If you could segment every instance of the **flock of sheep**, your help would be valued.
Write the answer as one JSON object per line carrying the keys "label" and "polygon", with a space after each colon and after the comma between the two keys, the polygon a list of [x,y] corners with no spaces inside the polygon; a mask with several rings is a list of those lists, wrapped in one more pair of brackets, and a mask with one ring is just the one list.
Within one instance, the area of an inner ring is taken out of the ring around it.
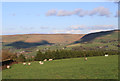
{"label": "flock of sheep", "polygon": [[[40,61],[39,60],[39,64],[44,64],[44,62]],[[10,65],[7,65],[7,69],[11,68],[10,67]],[[27,65],[27,63],[24,62],[23,65]],[[49,59],[48,61],[51,61],[54,59]],[[28,64],[28,65],[31,65],[30,61]],[[48,59],[44,59],[44,61],[47,61],[47,60]]]}
{"label": "flock of sheep", "polygon": [[[44,62],[40,61],[39,60],[39,64],[44,64]],[[7,69],[11,68],[10,67],[10,65],[7,65]],[[105,57],[108,57],[108,54],[105,54]],[[23,65],[27,65],[27,63],[24,62]],[[85,57],[85,61],[87,61],[87,57]],[[51,61],[54,59],[49,59],[48,61]],[[30,61],[28,64],[28,65],[31,65]],[[48,59],[44,59],[44,61],[47,61],[47,60]]]}
{"label": "flock of sheep", "polygon": [[[39,64],[44,64],[44,62],[40,61],[39,60]],[[27,65],[27,63],[24,62],[23,65]],[[51,61],[54,59],[49,59],[48,61]],[[28,65],[31,65],[30,61],[28,64]],[[44,61],[47,61],[47,60],[48,59],[44,59]]]}

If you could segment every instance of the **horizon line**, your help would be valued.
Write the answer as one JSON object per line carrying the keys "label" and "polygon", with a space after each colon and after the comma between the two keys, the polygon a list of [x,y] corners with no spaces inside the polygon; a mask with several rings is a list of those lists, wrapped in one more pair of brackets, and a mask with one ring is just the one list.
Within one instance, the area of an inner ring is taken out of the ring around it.
{"label": "horizon line", "polygon": [[[66,35],[68,34],[69,35],[69,34],[75,34],[75,33],[26,33],[26,34],[2,34],[2,35],[0,35],[0,36],[7,36],[7,35],[55,35],[55,34],[62,34],[63,35],[63,34],[66,34]],[[120,31],[120,29],[114,29],[114,30],[105,30],[105,31]],[[81,34],[89,34],[89,33],[81,33]],[[104,32],[104,31],[98,31],[98,32]],[[96,32],[91,32],[91,33],[96,33]],[[78,33],[76,33],[77,35]],[[80,34],[80,33],[79,33]]]}

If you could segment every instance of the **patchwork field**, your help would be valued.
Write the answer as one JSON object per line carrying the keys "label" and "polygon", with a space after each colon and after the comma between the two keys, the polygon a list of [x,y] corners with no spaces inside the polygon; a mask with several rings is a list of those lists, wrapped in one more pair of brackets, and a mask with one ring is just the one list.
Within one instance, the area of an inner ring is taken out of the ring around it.
{"label": "patchwork field", "polygon": [[2,78],[5,79],[118,79],[118,55],[112,55],[107,57],[104,56],[90,57],[89,56],[87,61],[84,61],[84,58],[76,58],[68,59],[56,60],[44,62],[43,66],[42,64],[41,66],[38,61],[32,62],[32,64],[30,66],[26,65],[25,66],[21,63],[13,65],[10,69],[6,69],[2,71]]}

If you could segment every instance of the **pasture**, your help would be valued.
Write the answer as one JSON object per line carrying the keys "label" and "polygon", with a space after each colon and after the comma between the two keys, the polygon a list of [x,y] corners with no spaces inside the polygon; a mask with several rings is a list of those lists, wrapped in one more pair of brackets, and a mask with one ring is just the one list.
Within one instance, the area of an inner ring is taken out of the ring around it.
{"label": "pasture", "polygon": [[111,55],[107,57],[103,56],[90,57],[89,56],[87,61],[84,61],[84,58],[80,57],[82,58],[63,59],[43,62],[45,63],[42,65],[39,64],[39,61],[31,62],[31,64],[30,66],[26,65],[23,65],[22,63],[11,65],[13,66],[9,69],[6,69],[2,71],[2,78],[5,79],[118,79],[118,55]]}

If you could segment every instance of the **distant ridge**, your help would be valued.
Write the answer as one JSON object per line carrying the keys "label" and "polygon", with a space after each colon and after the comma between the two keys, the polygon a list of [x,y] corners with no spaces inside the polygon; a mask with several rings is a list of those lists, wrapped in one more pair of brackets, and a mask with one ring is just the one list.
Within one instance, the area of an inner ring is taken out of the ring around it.
{"label": "distant ridge", "polygon": [[83,36],[85,35],[83,34],[18,34],[16,35],[3,35],[2,38],[2,42],[7,43],[11,43],[20,41],[32,43],[38,43],[43,40],[48,41],[50,43],[68,43],[66,44],[71,43],[79,39]]}
{"label": "distant ridge", "polygon": [[73,44],[80,43],[89,42],[99,37],[107,35],[117,31],[118,33],[120,30],[111,30],[109,31],[103,31],[99,32],[91,33],[85,35],[80,39],[74,42]]}

